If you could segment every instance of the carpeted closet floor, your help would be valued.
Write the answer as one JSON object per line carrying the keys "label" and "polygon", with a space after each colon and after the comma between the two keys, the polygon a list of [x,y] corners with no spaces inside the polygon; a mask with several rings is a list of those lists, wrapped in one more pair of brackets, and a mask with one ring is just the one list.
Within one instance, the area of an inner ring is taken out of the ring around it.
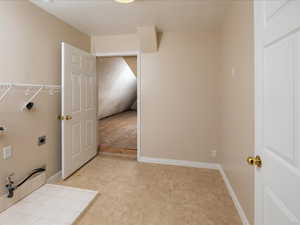
{"label": "carpeted closet floor", "polygon": [[136,154],[137,144],[137,111],[127,111],[99,120],[98,129],[99,138],[100,146],[100,151],[104,152],[119,153],[123,153],[119,151],[125,151],[130,152],[133,150]]}

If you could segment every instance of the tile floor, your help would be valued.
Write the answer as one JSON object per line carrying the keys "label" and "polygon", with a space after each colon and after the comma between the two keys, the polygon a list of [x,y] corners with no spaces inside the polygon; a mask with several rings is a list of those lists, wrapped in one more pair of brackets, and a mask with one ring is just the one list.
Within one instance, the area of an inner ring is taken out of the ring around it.
{"label": "tile floor", "polygon": [[0,225],[72,225],[80,215],[84,211],[97,195],[96,191],[85,190],[57,185],[46,184],[22,200],[0,214]]}
{"label": "tile floor", "polygon": [[99,195],[86,211],[81,215],[75,225],[240,225],[242,224],[232,201],[228,193],[221,176],[217,170],[190,168],[152,164],[145,164],[139,163],[135,160],[119,157],[99,155],[93,160],[81,169],[66,181],[61,182],[63,185],[89,189],[99,191]]}

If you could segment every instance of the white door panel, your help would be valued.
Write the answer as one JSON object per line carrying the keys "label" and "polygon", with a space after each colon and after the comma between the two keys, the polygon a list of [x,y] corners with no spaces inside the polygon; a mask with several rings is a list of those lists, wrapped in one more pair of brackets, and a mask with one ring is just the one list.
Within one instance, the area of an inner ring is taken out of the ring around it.
{"label": "white door panel", "polygon": [[278,8],[271,18],[268,18],[267,13],[270,7],[277,2],[282,0],[264,0],[257,3],[262,2],[266,5],[261,7],[262,13],[264,14],[262,23],[264,23],[264,30],[262,31],[264,36],[263,38],[265,45],[269,44],[286,36],[299,29],[300,14],[299,12],[300,4],[300,0],[291,0],[283,1]]}
{"label": "white door panel", "polygon": [[82,90],[81,81],[81,77],[80,73],[72,73],[71,76],[71,87],[72,91],[71,100],[72,104],[71,111],[74,116],[77,113],[81,113],[81,94]]}
{"label": "white door panel", "polygon": [[265,204],[265,213],[264,211],[265,217],[265,224],[280,225],[299,225],[299,222],[295,215],[291,213],[284,203],[269,189],[266,189],[265,192],[264,200]]}
{"label": "white door panel", "polygon": [[273,1],[265,0],[263,1],[254,1],[255,10],[256,40],[256,120],[256,154],[262,156],[263,164],[262,168],[256,168],[256,212],[255,225],[300,225],[300,152],[300,125],[299,121],[300,117],[300,46],[300,0],[275,0]]}
{"label": "white door panel", "polygon": [[280,11],[281,7],[282,7],[290,0],[274,0],[270,1],[265,1],[265,11],[266,21],[269,21],[275,14],[276,16],[276,13]]}
{"label": "white door panel", "polygon": [[264,133],[265,147],[292,161],[294,160],[294,97],[293,99],[294,91],[294,80],[293,57],[294,38],[287,38],[289,39],[284,39],[272,45],[265,48],[265,57],[264,90]]}
{"label": "white door panel", "polygon": [[90,148],[93,147],[94,137],[94,121],[92,120],[87,120],[86,123],[86,139],[85,146],[86,148]]}
{"label": "white door panel", "polygon": [[[62,94],[62,114],[65,118],[62,122],[62,170],[63,178],[67,178],[69,176],[83,165],[97,153],[96,130],[96,58],[81,50],[64,43],[62,45]],[[67,115],[73,118],[69,120],[65,120]]]}

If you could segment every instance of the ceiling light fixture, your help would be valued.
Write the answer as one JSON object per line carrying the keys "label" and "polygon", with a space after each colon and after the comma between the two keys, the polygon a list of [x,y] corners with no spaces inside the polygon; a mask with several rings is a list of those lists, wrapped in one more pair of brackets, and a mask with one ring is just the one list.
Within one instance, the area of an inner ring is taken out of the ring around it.
{"label": "ceiling light fixture", "polygon": [[116,2],[125,4],[134,2],[136,0],[115,0]]}

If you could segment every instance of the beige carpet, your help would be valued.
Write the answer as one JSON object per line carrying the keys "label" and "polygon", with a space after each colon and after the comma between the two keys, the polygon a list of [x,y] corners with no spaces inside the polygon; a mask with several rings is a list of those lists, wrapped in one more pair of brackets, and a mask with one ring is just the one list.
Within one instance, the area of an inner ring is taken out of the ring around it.
{"label": "beige carpet", "polygon": [[127,111],[122,113],[109,117],[99,120],[99,124],[98,128],[100,145],[100,150],[111,149],[126,149],[137,150],[137,111]]}
{"label": "beige carpet", "polygon": [[134,160],[118,157],[100,155],[76,173],[66,181],[61,184],[86,189],[96,190],[100,193],[97,198],[79,219],[75,225],[241,225],[241,222],[223,181],[218,171],[214,170],[181,167],[138,163]]}

